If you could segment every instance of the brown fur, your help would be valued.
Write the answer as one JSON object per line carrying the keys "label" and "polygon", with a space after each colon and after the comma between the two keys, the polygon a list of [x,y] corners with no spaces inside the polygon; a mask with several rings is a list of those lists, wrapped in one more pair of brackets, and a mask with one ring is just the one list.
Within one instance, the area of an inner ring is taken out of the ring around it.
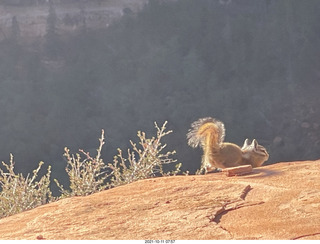
{"label": "brown fur", "polygon": [[224,142],[225,132],[224,124],[220,121],[209,117],[200,119],[191,124],[191,128],[187,134],[188,144],[192,147],[202,146],[203,151],[202,164],[202,168],[204,168],[208,171],[214,170],[216,168],[223,168],[234,167],[247,164],[253,167],[259,167],[270,157],[264,147],[258,144],[256,140],[253,140],[252,144],[248,144],[248,138],[242,148],[237,145],[232,143]]}

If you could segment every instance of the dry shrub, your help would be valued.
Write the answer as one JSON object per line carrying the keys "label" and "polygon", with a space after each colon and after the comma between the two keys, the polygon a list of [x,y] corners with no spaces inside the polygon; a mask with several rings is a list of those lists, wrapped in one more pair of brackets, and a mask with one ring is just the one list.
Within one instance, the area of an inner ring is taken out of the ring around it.
{"label": "dry shrub", "polygon": [[0,184],[2,189],[0,193],[0,218],[18,213],[26,210],[31,209],[49,202],[53,200],[51,191],[49,187],[50,181],[51,168],[49,165],[48,169],[47,174],[43,176],[37,181],[38,172],[43,164],[43,162],[40,162],[38,168],[34,170],[31,177],[29,173],[26,178],[21,174],[16,174],[14,171],[14,159],[12,153],[10,156],[10,164],[2,163],[6,170],[6,172],[0,168]]}

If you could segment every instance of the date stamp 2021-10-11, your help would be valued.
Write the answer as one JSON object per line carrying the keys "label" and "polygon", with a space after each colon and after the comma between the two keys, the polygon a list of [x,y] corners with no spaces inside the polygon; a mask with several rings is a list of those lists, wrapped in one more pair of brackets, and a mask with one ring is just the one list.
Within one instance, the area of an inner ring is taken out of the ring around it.
{"label": "date stamp 2021-10-11", "polygon": [[175,242],[175,240],[145,240],[145,244],[174,244]]}

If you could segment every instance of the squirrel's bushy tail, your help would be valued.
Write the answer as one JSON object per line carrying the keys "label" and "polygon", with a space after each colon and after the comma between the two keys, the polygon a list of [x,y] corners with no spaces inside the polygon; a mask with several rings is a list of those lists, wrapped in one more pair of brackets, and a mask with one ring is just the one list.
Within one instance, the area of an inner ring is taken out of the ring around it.
{"label": "squirrel's bushy tail", "polygon": [[220,151],[221,144],[223,143],[225,135],[225,131],[224,124],[220,121],[210,117],[205,117],[207,118],[202,118],[196,121],[191,124],[191,128],[187,134],[187,139],[190,146],[195,148],[200,145],[204,152],[202,159],[202,164],[201,168],[206,170],[211,168],[215,161],[215,154]]}
{"label": "squirrel's bushy tail", "polygon": [[194,148],[199,146],[199,145],[203,148],[206,146],[210,146],[212,147],[220,145],[224,140],[225,134],[225,129],[224,124],[220,121],[210,117],[205,117],[207,118],[202,118],[196,121],[191,124],[191,129],[188,130],[187,137],[188,145]]}

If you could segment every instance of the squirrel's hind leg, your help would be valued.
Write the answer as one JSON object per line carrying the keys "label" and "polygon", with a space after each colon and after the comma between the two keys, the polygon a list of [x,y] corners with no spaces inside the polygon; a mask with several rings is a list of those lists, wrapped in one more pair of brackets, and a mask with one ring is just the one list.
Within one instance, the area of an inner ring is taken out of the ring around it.
{"label": "squirrel's hind leg", "polygon": [[220,168],[213,168],[209,170],[208,169],[207,173],[217,173],[222,172],[222,169]]}
{"label": "squirrel's hind leg", "polygon": [[208,173],[215,173],[222,172],[222,169],[220,168],[215,167],[211,165],[206,164],[202,164],[199,170],[197,170],[196,174],[204,174],[204,175]]}

